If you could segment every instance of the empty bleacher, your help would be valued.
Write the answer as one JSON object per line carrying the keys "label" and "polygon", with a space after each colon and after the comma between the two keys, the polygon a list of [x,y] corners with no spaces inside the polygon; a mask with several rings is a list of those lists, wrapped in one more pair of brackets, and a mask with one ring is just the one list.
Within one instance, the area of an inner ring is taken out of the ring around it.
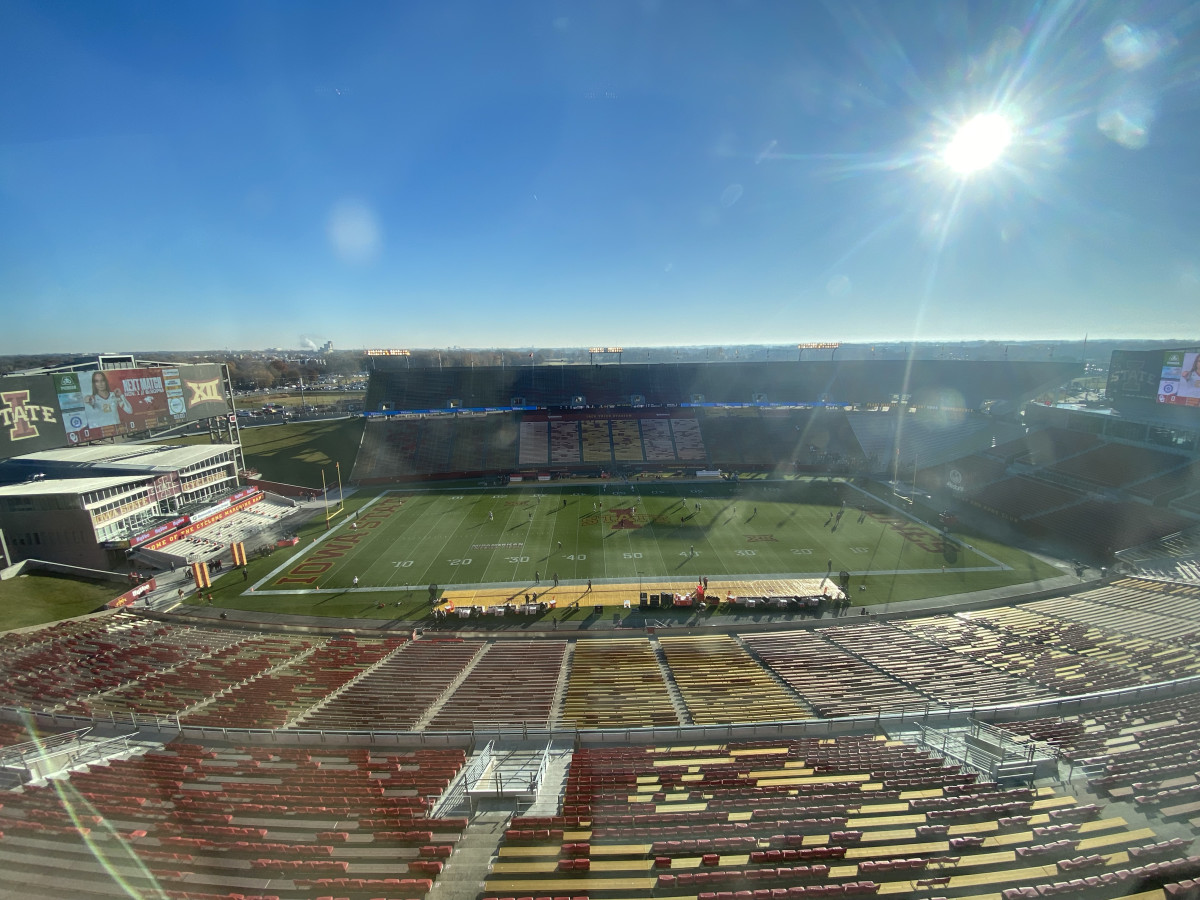
{"label": "empty bleacher", "polygon": [[581,461],[581,448],[579,424],[578,420],[564,420],[560,417],[551,419],[549,423],[550,429],[549,435],[550,445],[550,463],[554,465],[578,465]]}
{"label": "empty bleacher", "polygon": [[613,461],[612,441],[610,430],[610,424],[608,420],[589,420],[581,421],[582,459],[584,463],[594,463],[607,464]]}
{"label": "empty bleacher", "polygon": [[641,462],[645,461],[642,445],[640,429],[637,419],[618,419],[614,418],[611,422],[611,428],[613,455],[618,462]]}
{"label": "empty bleacher", "polygon": [[1192,644],[1196,642],[1200,619],[1200,587],[1173,585],[1142,579],[1127,578],[1075,596],[1092,602],[1115,606],[1132,611],[1128,619],[1135,626],[1130,628],[1121,623],[1118,627],[1131,632],[1145,634],[1139,625],[1140,614],[1148,614],[1152,620],[1164,617],[1177,623],[1174,631],[1160,631],[1159,623],[1155,622],[1154,632],[1164,634],[1166,638],[1174,642]]}
{"label": "empty bleacher", "polygon": [[875,458],[882,469],[890,469],[896,458],[907,465],[915,461],[921,466],[933,466],[960,457],[965,453],[988,445],[997,427],[985,417],[928,415],[892,411],[854,414],[847,417],[865,456]]}
{"label": "empty bleacher", "polygon": [[512,640],[493,643],[463,681],[441,707],[428,725],[431,730],[471,730],[477,723],[543,726],[551,725],[554,700],[567,645],[565,641],[530,641]]}
{"label": "empty bleacher", "polygon": [[584,748],[575,753],[564,793],[561,817],[512,819],[484,887],[483,900],[527,896],[696,897],[706,900],[843,896],[900,895],[998,896],[1004,890],[1024,891],[1078,880],[1080,890],[1087,875],[1114,897],[1150,876],[1144,862],[1169,858],[1173,878],[1200,874],[1200,858],[1187,856],[1187,842],[1163,846],[1152,829],[1135,827],[1096,804],[1080,803],[1049,788],[1003,787],[982,781],[911,745],[869,737],[721,745]]}
{"label": "empty bleacher", "polygon": [[1161,506],[1166,502],[1184,495],[1200,487],[1200,464],[1192,463],[1125,486],[1126,493],[1142,498]]}
{"label": "empty bleacher", "polygon": [[209,653],[228,642],[225,633],[163,624],[124,614],[38,631],[27,636],[3,635],[0,642],[0,702],[37,710],[52,710],[90,714],[90,698],[121,687]]}
{"label": "empty bleacher", "polygon": [[675,711],[652,648],[644,638],[584,640],[577,641],[561,719],[563,723],[583,728],[628,727],[678,724],[680,720]]}
{"label": "empty bleacher", "polygon": [[819,716],[827,717],[862,715],[922,708],[931,704],[928,697],[825,639],[819,631],[792,632],[746,635],[743,641],[760,659],[797,691]]}
{"label": "empty bleacher", "polygon": [[456,416],[454,420],[455,425],[450,457],[447,467],[450,472],[474,473],[488,470],[488,439],[499,422],[490,417],[480,416]]}
{"label": "empty bleacher", "polygon": [[686,418],[672,417],[670,421],[678,458],[683,461],[703,461],[707,454],[699,424],[694,418]]}
{"label": "empty bleacher", "polygon": [[485,646],[484,642],[440,639],[424,639],[406,644],[326,703],[295,724],[306,729],[353,729],[367,726],[377,729],[407,730],[415,726],[430,707],[437,702],[472,660]]}
{"label": "empty bleacher", "polygon": [[304,647],[283,664],[224,693],[186,718],[187,724],[260,728],[282,728],[323,702],[332,694],[387,656],[404,642],[401,638],[379,640],[337,637],[320,641],[309,654]]}
{"label": "empty bleacher", "polygon": [[521,421],[520,428],[520,447],[518,457],[518,463],[523,466],[528,465],[545,465],[548,461],[548,443],[549,423],[543,419],[532,419],[526,418]]}
{"label": "empty bleacher", "polygon": [[1090,549],[1094,553],[1109,556],[1118,549],[1139,545],[1194,526],[1194,521],[1172,512],[1129,502],[1124,503],[1089,499],[1075,505],[1030,517],[1026,521],[1039,535],[1067,540]]}
{"label": "empty bleacher", "polygon": [[434,475],[467,474],[511,470],[517,463],[518,416],[512,414],[476,415],[457,414],[417,418],[372,418],[367,422],[350,480],[357,483],[369,483]]}
{"label": "empty bleacher", "polygon": [[1032,431],[1011,441],[981,451],[1006,463],[1020,463],[1036,467],[1049,466],[1069,457],[1089,450],[1099,445],[1102,439],[1093,434],[1052,427]]}
{"label": "empty bleacher", "polygon": [[1086,495],[1081,492],[1022,475],[1008,478],[984,486],[969,495],[968,501],[994,514],[1010,520],[1021,520],[1046,513],[1052,510],[1082,501]]}
{"label": "empty bleacher", "polygon": [[[780,720],[869,714],[934,706],[971,706],[1088,693],[1200,674],[1200,588],[1128,577],[1078,594],[974,611],[901,620],[885,625],[857,619],[835,619],[818,627],[760,634],[578,640],[571,665],[564,671],[564,643],[462,640],[301,636],[152,622],[127,612],[0,637],[0,701],[17,707],[87,716],[179,716],[184,723],[240,727],[354,728],[455,730],[490,716],[511,723],[561,723],[584,728]],[[801,589],[791,581],[779,581],[778,593],[791,596]],[[761,592],[764,581],[741,586]]]}
{"label": "empty bleacher", "polygon": [[1200,736],[1200,710],[1186,698],[1171,698],[1108,709],[1082,715],[1005,722],[1005,730],[1050,745],[1087,775],[1090,790],[1113,799],[1131,801],[1166,818],[1200,815],[1200,796],[1192,796],[1200,789],[1194,762],[1194,744]]}
{"label": "empty bleacher", "polygon": [[962,707],[1020,701],[1052,696],[1053,692],[1030,681],[1001,672],[971,658],[943,652],[938,646],[891,625],[852,626],[833,626],[822,633],[833,642],[889,675],[926,695],[934,702],[945,706]]}
{"label": "empty bleacher", "polygon": [[677,459],[670,429],[669,419],[664,417],[660,419],[644,418],[640,420],[644,450],[647,461],[654,462],[669,462]]}
{"label": "empty bleacher", "polygon": [[1113,667],[1137,673],[1150,681],[1163,681],[1191,674],[1196,671],[1197,656],[1185,647],[1164,647],[1152,640],[1120,631],[1103,628],[1066,616],[1067,610],[1072,608],[1071,598],[1051,598],[1029,604],[960,613],[961,618],[1018,635],[1033,642],[1061,649]]}
{"label": "empty bleacher", "polygon": [[896,627],[923,638],[949,651],[981,661],[1011,675],[1041,684],[1060,695],[1075,695],[1127,687],[1148,681],[1146,676],[1125,668],[1037,642],[952,615],[940,615],[896,622]]}
{"label": "empty bleacher", "polygon": [[1058,474],[1099,486],[1113,488],[1161,475],[1173,469],[1182,469],[1189,458],[1176,453],[1140,446],[1134,446],[1115,442],[1104,444],[1077,455],[1056,461],[1047,467]]}
{"label": "empty bleacher", "polygon": [[925,490],[939,491],[949,484],[956,492],[973,493],[1005,477],[1007,473],[1007,466],[1003,461],[978,453],[974,453],[954,459],[946,463],[919,469],[917,477],[917,484]]}
{"label": "empty bleacher", "polygon": [[728,635],[706,635],[681,637],[664,636],[659,639],[671,672],[694,724],[704,724],[737,721],[783,721],[807,718],[811,713],[779,684]]}
{"label": "empty bleacher", "polygon": [[50,786],[31,786],[6,794],[0,813],[0,865],[5,873],[3,890],[31,898],[156,896],[186,898],[285,896],[291,900],[332,895],[415,897],[428,893],[466,825],[466,819],[430,819],[428,798],[442,792],[464,763],[464,751],[448,748],[414,750],[240,745],[206,746],[177,741],[161,749],[92,766]]}

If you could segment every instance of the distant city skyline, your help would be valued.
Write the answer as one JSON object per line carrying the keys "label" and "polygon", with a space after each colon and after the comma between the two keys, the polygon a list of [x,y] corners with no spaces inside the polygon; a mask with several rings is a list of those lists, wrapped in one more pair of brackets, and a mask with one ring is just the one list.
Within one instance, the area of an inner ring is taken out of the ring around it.
{"label": "distant city skyline", "polygon": [[[1163,340],[1192,327],[1200,301],[1200,139],[1200,57],[1193,4],[1179,0],[1135,7],[1115,0],[973,4],[963,0],[762,4],[533,0],[399,4],[370,0],[341,7],[309,2],[163,4],[11,1],[0,6],[0,242],[0,354],[196,348],[447,348],[784,345],[809,341],[880,342]],[[981,114],[1002,125],[1003,143],[987,153],[961,139]]]}
{"label": "distant city skyline", "polygon": [[611,365],[622,362],[773,361],[885,358],[1011,359],[1026,360],[1052,357],[1102,362],[1115,349],[1134,350],[1200,348],[1200,337],[1151,339],[1089,338],[1076,340],[1030,340],[964,339],[949,341],[897,341],[835,342],[836,346],[800,346],[792,343],[655,345],[639,344],[602,351],[583,346],[526,347],[353,347],[321,349],[298,347],[163,348],[0,354],[1,360],[25,359],[46,358],[64,361],[102,356],[131,356],[139,360],[156,360],[156,353],[166,358],[212,361],[250,357],[320,360],[327,355],[338,358],[340,368],[345,357],[369,356],[371,351],[396,350],[415,365],[436,365],[443,355],[450,365],[454,359],[471,359],[470,365],[500,365],[551,364],[564,361]]}

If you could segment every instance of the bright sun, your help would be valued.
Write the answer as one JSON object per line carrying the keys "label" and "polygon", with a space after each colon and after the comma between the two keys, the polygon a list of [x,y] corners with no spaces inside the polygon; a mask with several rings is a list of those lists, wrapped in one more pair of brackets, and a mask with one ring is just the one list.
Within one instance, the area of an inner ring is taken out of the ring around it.
{"label": "bright sun", "polygon": [[997,161],[1012,141],[1013,129],[1008,119],[998,113],[985,113],[974,117],[962,125],[944,150],[943,159],[950,168],[962,175],[968,175],[989,167]]}

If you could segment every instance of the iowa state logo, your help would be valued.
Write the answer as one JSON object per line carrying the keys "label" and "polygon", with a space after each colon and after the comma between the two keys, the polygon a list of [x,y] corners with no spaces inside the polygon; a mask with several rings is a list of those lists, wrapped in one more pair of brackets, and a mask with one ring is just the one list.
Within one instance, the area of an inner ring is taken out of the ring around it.
{"label": "iowa state logo", "polygon": [[41,422],[56,423],[54,407],[29,404],[31,394],[29,390],[0,391],[0,427],[8,428],[9,439],[15,441],[39,437],[39,430],[36,422]]}
{"label": "iowa state logo", "polygon": [[208,402],[223,404],[225,400],[221,397],[219,388],[220,378],[200,382],[188,381],[183,382],[190,392],[189,407]]}

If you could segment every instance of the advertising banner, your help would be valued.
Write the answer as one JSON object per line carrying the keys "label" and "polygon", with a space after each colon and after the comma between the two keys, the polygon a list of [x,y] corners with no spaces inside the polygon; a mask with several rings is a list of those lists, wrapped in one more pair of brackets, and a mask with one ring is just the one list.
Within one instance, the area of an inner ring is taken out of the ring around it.
{"label": "advertising banner", "polygon": [[76,445],[127,434],[225,415],[230,413],[230,404],[224,393],[221,365],[203,364],[161,368],[100,369],[37,375],[0,377],[0,459],[32,452]]}
{"label": "advertising banner", "polygon": [[168,396],[164,371],[179,370],[135,369],[91,370],[53,374],[52,378],[68,442],[78,444],[159,427],[166,427],[184,421],[186,413],[180,388],[176,387],[179,395]]}
{"label": "advertising banner", "polygon": [[32,452],[62,447],[66,442],[62,421],[52,382],[44,376],[17,376],[0,378],[0,459]]}
{"label": "advertising banner", "polygon": [[157,586],[156,580],[153,578],[122,594],[105,604],[107,608],[118,608],[128,606],[132,606],[137,600],[148,596]]}
{"label": "advertising banner", "polygon": [[157,525],[134,536],[129,542],[132,546],[136,547],[153,539],[190,523],[190,518],[185,515]]}
{"label": "advertising banner", "polygon": [[68,444],[80,444],[128,433],[172,426],[228,413],[229,405],[223,394],[221,368],[213,363],[194,366],[158,368],[96,369],[50,375]]}
{"label": "advertising banner", "polygon": [[239,511],[264,500],[266,495],[257,493],[240,501],[218,513],[202,521],[193,521],[177,531],[159,538],[145,545],[145,549],[157,550],[177,541],[230,516]]}
{"label": "advertising banner", "polygon": [[1200,352],[1193,349],[1164,351],[1157,397],[1158,402],[1174,405],[1200,407]]}

